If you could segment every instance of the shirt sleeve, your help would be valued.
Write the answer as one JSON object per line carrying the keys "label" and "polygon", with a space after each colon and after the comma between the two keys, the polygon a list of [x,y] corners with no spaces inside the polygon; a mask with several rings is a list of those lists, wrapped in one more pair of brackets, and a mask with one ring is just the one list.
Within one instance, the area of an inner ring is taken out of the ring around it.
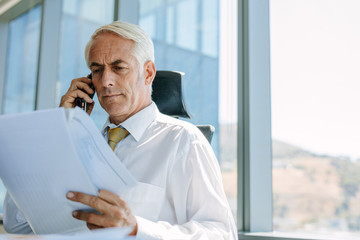
{"label": "shirt sleeve", "polygon": [[205,138],[192,140],[184,154],[180,154],[179,158],[174,162],[173,166],[169,171],[169,179],[167,185],[167,197],[173,206],[175,213],[177,224],[173,224],[163,221],[153,222],[147,219],[140,217],[136,217],[138,225],[137,239],[147,240],[160,239],[231,239],[229,240],[237,239],[237,232],[233,217],[225,195],[222,183],[221,172],[216,158],[211,147]]}
{"label": "shirt sleeve", "polygon": [[3,217],[3,225],[6,232],[10,233],[25,234],[29,234],[33,233],[33,232],[20,210],[18,209],[13,200],[7,192],[6,195],[4,202]]}

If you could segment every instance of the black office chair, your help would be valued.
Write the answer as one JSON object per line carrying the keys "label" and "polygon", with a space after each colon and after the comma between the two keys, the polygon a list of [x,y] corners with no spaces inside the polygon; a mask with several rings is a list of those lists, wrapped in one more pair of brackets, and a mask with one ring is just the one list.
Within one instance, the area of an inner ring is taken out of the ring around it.
{"label": "black office chair", "polygon": [[[183,91],[182,84],[184,73],[179,72],[175,71],[157,71],[155,78],[152,85],[153,90],[152,95],[152,99],[157,105],[161,113],[177,118],[181,117],[184,118],[191,118],[191,114],[189,114],[186,108],[185,101],[183,97]],[[215,129],[212,125],[197,125],[197,126],[207,139],[210,144],[215,130]]]}

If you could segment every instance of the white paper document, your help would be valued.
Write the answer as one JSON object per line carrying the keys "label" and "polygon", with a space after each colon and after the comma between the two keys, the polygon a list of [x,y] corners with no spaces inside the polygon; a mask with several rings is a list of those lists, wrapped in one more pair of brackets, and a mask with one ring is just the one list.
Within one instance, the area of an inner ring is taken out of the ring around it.
{"label": "white paper document", "polygon": [[97,195],[99,189],[106,189],[120,195],[125,190],[135,186],[136,182],[134,178],[113,152],[89,116],[81,108],[69,109],[58,108],[49,110],[42,110],[29,113],[0,116],[0,177],[17,206],[22,211],[35,234],[43,234],[66,233],[87,230],[85,222],[77,220],[72,217],[72,211],[79,209],[87,209],[87,206],[66,199],[66,192],[71,191],[78,191],[93,195]]}

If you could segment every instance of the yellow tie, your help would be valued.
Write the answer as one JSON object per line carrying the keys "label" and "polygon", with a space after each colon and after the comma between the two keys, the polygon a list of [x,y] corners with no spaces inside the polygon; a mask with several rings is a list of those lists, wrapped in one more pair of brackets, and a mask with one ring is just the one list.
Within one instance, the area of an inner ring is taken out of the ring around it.
{"label": "yellow tie", "polygon": [[126,129],[119,127],[118,128],[108,129],[108,143],[112,150],[114,151],[117,144],[120,141],[128,135],[129,133]]}

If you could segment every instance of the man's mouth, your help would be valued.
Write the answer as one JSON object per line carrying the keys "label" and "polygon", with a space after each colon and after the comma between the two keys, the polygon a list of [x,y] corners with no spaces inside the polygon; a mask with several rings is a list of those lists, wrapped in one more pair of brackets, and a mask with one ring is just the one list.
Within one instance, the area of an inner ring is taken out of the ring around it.
{"label": "man's mouth", "polygon": [[120,93],[118,94],[113,94],[105,95],[102,97],[109,98],[116,97],[122,95],[124,95]]}

